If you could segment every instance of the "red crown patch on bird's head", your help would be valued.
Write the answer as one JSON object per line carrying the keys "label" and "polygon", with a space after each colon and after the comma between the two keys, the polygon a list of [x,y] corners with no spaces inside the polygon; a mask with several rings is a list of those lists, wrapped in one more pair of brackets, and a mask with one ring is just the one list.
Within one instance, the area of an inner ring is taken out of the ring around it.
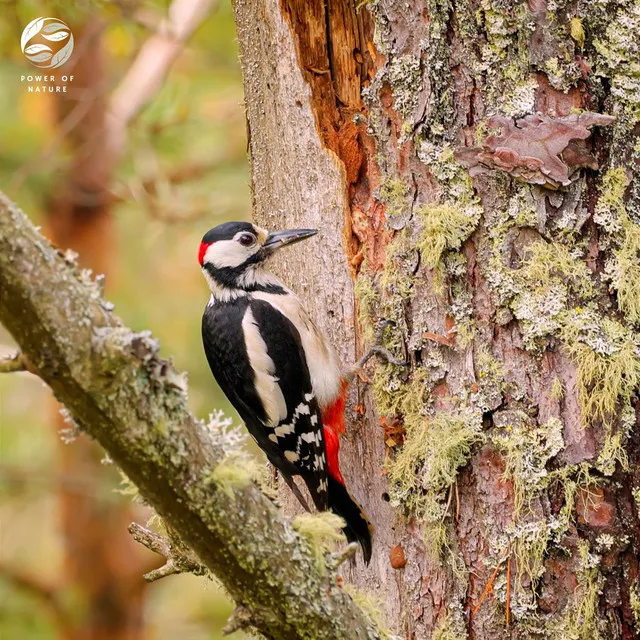
{"label": "red crown patch on bird's head", "polygon": [[203,266],[204,258],[206,252],[209,247],[212,243],[201,242],[199,249],[198,258],[200,266]]}

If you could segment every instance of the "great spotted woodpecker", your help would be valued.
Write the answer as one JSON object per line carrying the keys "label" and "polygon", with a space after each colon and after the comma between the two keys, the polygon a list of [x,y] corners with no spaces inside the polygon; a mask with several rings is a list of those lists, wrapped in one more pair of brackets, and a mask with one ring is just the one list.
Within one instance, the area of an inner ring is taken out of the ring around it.
{"label": "great spotted woodpecker", "polygon": [[364,512],[347,490],[339,466],[339,436],[345,429],[345,403],[349,374],[343,375],[336,353],[304,309],[298,297],[265,268],[265,262],[277,249],[316,235],[316,229],[302,229],[270,232],[246,222],[228,222],[214,228],[204,235],[199,250],[199,261],[212,293],[202,319],[202,333],[205,353],[214,377],[245,423],[248,430],[305,507],[305,503],[292,476],[301,476],[318,510],[330,509],[346,521],[345,534],[348,540],[360,542],[365,562],[369,562],[372,549],[371,539],[373,528]]}

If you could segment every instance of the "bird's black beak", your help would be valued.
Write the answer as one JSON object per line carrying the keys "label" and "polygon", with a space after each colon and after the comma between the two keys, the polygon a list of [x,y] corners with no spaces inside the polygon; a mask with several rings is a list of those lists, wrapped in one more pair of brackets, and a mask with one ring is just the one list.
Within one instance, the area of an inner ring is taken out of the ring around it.
{"label": "bird's black beak", "polygon": [[262,249],[269,253],[273,253],[277,249],[300,241],[318,234],[318,229],[294,229],[292,230],[286,230],[276,231],[269,234],[265,242],[262,246]]}

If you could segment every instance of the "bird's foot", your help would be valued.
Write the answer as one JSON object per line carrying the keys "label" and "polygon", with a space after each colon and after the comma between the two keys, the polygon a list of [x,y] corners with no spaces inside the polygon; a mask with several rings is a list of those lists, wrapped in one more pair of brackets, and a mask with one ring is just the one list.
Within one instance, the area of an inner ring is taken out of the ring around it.
{"label": "bird's foot", "polygon": [[335,570],[347,560],[353,561],[358,548],[357,543],[351,542],[331,555],[330,560],[331,567]]}
{"label": "bird's foot", "polygon": [[348,385],[351,383],[357,374],[358,376],[362,369],[369,360],[375,356],[383,363],[398,366],[407,367],[408,363],[395,358],[389,350],[382,346],[382,333],[385,327],[392,323],[386,320],[382,320],[378,324],[376,332],[376,343],[358,360],[350,367],[347,370],[344,377]]}

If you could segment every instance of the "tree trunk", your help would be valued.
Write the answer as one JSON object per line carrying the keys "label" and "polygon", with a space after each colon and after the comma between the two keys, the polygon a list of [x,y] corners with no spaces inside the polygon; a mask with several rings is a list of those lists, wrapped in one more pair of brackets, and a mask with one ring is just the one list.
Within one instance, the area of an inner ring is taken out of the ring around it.
{"label": "tree trunk", "polygon": [[[78,253],[81,265],[97,274],[110,275],[115,249],[114,219],[109,207],[109,190],[113,177],[113,161],[105,151],[108,142],[106,122],[108,86],[105,82],[105,63],[101,35],[105,24],[97,19],[88,21],[79,30],[78,49],[82,52],[69,72],[76,77],[69,93],[55,94],[59,127],[64,128],[68,122],[76,122],[67,135],[72,156],[67,172],[56,186],[47,213],[49,235],[55,244],[63,249],[70,248]],[[75,590],[82,599],[75,625],[65,640],[138,640],[144,632],[142,616],[144,588],[142,554],[126,530],[133,517],[132,509],[126,505],[103,501],[98,497],[79,493],[60,487],[60,510],[64,544],[66,586]],[[59,446],[59,463],[63,474],[76,475],[98,482],[104,475],[104,467],[100,462],[105,453],[87,437],[81,437],[71,446],[61,440]],[[55,404],[54,426],[57,431],[68,427]]]}
{"label": "tree trunk", "polygon": [[351,362],[375,339],[377,320],[387,320],[382,342],[411,367],[376,365],[370,384],[359,383],[353,391],[341,458],[347,481],[376,525],[373,560],[349,569],[347,579],[382,599],[389,625],[406,638],[632,638],[640,632],[640,584],[638,580],[639,445],[636,390],[640,379],[640,272],[639,183],[640,89],[637,78],[639,8],[636,1],[572,2],[473,0],[420,2],[332,0],[234,0],[244,75],[256,221],[269,227],[319,226],[321,235],[302,249],[291,250],[278,266],[281,276],[299,292],[346,362]]}

